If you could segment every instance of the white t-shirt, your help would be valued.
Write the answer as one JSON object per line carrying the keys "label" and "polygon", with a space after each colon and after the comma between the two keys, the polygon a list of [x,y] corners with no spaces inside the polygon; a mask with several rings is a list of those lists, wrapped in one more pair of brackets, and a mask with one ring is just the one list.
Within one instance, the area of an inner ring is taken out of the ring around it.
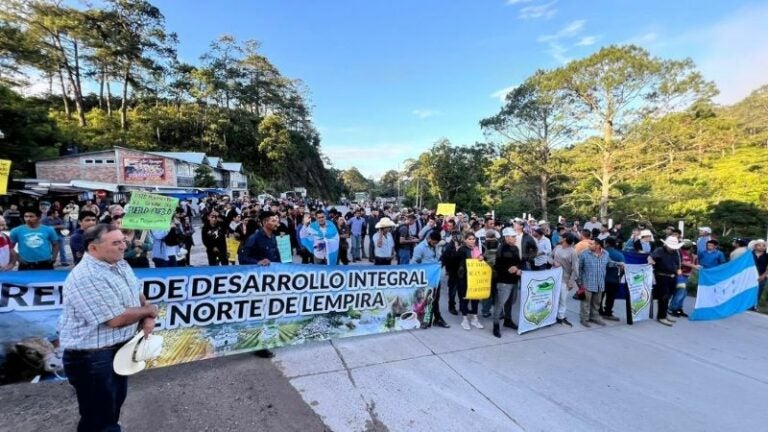
{"label": "white t-shirt", "polygon": [[598,229],[598,230],[602,227],[602,223],[598,221],[594,222],[588,221],[590,222],[585,223],[584,225],[584,229],[591,231],[594,229]]}

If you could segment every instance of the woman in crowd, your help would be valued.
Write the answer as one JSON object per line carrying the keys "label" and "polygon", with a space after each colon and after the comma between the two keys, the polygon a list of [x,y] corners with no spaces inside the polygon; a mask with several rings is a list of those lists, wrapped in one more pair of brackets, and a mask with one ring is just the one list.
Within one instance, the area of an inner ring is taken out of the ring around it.
{"label": "woman in crowd", "polygon": [[455,241],[450,245],[446,245],[444,262],[447,261],[453,264],[457,267],[457,287],[459,299],[459,308],[463,318],[461,325],[465,330],[470,330],[472,326],[482,330],[483,326],[479,321],[477,316],[479,300],[465,300],[468,286],[466,260],[471,259],[485,260],[477,243],[477,239],[474,233],[468,231],[463,238],[463,244]]}
{"label": "woman in crowd", "polygon": [[341,264],[348,265],[349,263],[348,253],[349,249],[349,245],[350,231],[348,226],[344,217],[340,215],[336,218],[336,222],[337,228],[339,235],[339,261]]}
{"label": "woman in crowd", "polygon": [[223,219],[220,219],[218,211],[211,211],[203,222],[202,235],[202,241],[206,249],[207,257],[209,266],[228,265],[226,241],[227,231],[223,224]]}
{"label": "woman in crowd", "polygon": [[152,249],[152,237],[150,236],[148,231],[136,230],[122,230],[125,236],[127,246],[124,254],[124,258],[129,265],[133,268],[149,268],[148,252]]}

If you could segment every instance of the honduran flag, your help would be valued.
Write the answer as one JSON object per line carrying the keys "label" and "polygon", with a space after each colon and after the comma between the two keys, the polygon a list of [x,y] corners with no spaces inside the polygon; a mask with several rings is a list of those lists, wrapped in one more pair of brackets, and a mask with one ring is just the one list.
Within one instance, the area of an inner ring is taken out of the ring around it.
{"label": "honduran flag", "polygon": [[700,270],[695,308],[689,319],[693,320],[705,320],[722,319],[749,309],[756,305],[758,293],[758,273],[751,252],[746,252],[736,259],[730,262],[713,268]]}
{"label": "honduran flag", "polygon": [[320,260],[325,260],[328,265],[334,266],[338,264],[340,245],[340,237],[337,228],[333,222],[327,221],[325,227],[320,227],[316,220],[307,226],[302,226],[299,234],[301,243],[303,247],[312,252],[314,257]]}

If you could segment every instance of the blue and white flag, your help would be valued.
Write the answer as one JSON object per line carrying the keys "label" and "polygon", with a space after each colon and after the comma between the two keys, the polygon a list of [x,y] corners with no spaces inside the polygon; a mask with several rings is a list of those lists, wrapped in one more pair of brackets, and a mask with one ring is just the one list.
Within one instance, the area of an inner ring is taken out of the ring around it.
{"label": "blue and white flag", "polygon": [[699,275],[698,290],[696,299],[695,308],[690,318],[692,320],[705,320],[722,319],[749,309],[756,305],[758,292],[758,273],[751,253],[745,253],[734,261],[709,269],[702,269]]}
{"label": "blue and white flag", "polygon": [[302,226],[299,234],[301,243],[303,247],[312,252],[314,257],[319,260],[326,260],[327,264],[333,266],[338,264],[338,260],[340,247],[340,238],[337,228],[333,222],[327,221],[325,226],[322,228],[316,220],[307,226]]}

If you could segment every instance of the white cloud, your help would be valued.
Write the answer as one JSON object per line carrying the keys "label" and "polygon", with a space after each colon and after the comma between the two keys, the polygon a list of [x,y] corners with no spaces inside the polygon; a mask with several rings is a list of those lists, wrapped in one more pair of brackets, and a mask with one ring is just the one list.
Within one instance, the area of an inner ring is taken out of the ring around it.
{"label": "white cloud", "polygon": [[548,3],[538,5],[534,5],[526,6],[520,9],[518,16],[521,19],[536,19],[541,18],[548,19],[555,15],[557,11],[553,6],[558,2],[555,0]]}
{"label": "white cloud", "polygon": [[576,36],[583,30],[586,20],[574,20],[567,25],[556,33],[549,35],[543,35],[538,37],[536,41],[543,42],[554,41],[566,38],[571,38]]}
{"label": "white cloud", "polygon": [[656,32],[646,32],[648,33],[641,34],[633,37],[626,41],[626,44],[645,45],[653,43],[657,41],[659,36]]}
{"label": "white cloud", "polygon": [[431,117],[437,116],[442,114],[441,111],[437,110],[421,109],[416,109],[412,111],[412,114],[422,119],[425,119]]}
{"label": "white cloud", "polygon": [[574,45],[579,46],[589,46],[595,44],[597,40],[597,36],[584,36]]}
{"label": "white cloud", "polygon": [[490,97],[493,98],[498,99],[502,104],[505,100],[506,95],[517,87],[517,85],[513,85],[513,86],[506,87],[498,90],[490,94]]}
{"label": "white cloud", "polygon": [[[585,26],[586,20],[573,20],[557,32],[553,34],[538,36],[537,41],[543,43],[547,43],[548,49],[545,51],[556,60],[561,63],[568,63],[572,59],[566,55],[569,50],[566,42],[579,37]],[[573,46],[585,46],[590,45],[596,42],[597,36],[584,36]]]}
{"label": "white cloud", "polygon": [[562,45],[556,42],[551,42],[548,44],[549,48],[547,51],[553,58],[559,62],[564,64],[570,62],[571,58],[566,55],[568,49]]}

